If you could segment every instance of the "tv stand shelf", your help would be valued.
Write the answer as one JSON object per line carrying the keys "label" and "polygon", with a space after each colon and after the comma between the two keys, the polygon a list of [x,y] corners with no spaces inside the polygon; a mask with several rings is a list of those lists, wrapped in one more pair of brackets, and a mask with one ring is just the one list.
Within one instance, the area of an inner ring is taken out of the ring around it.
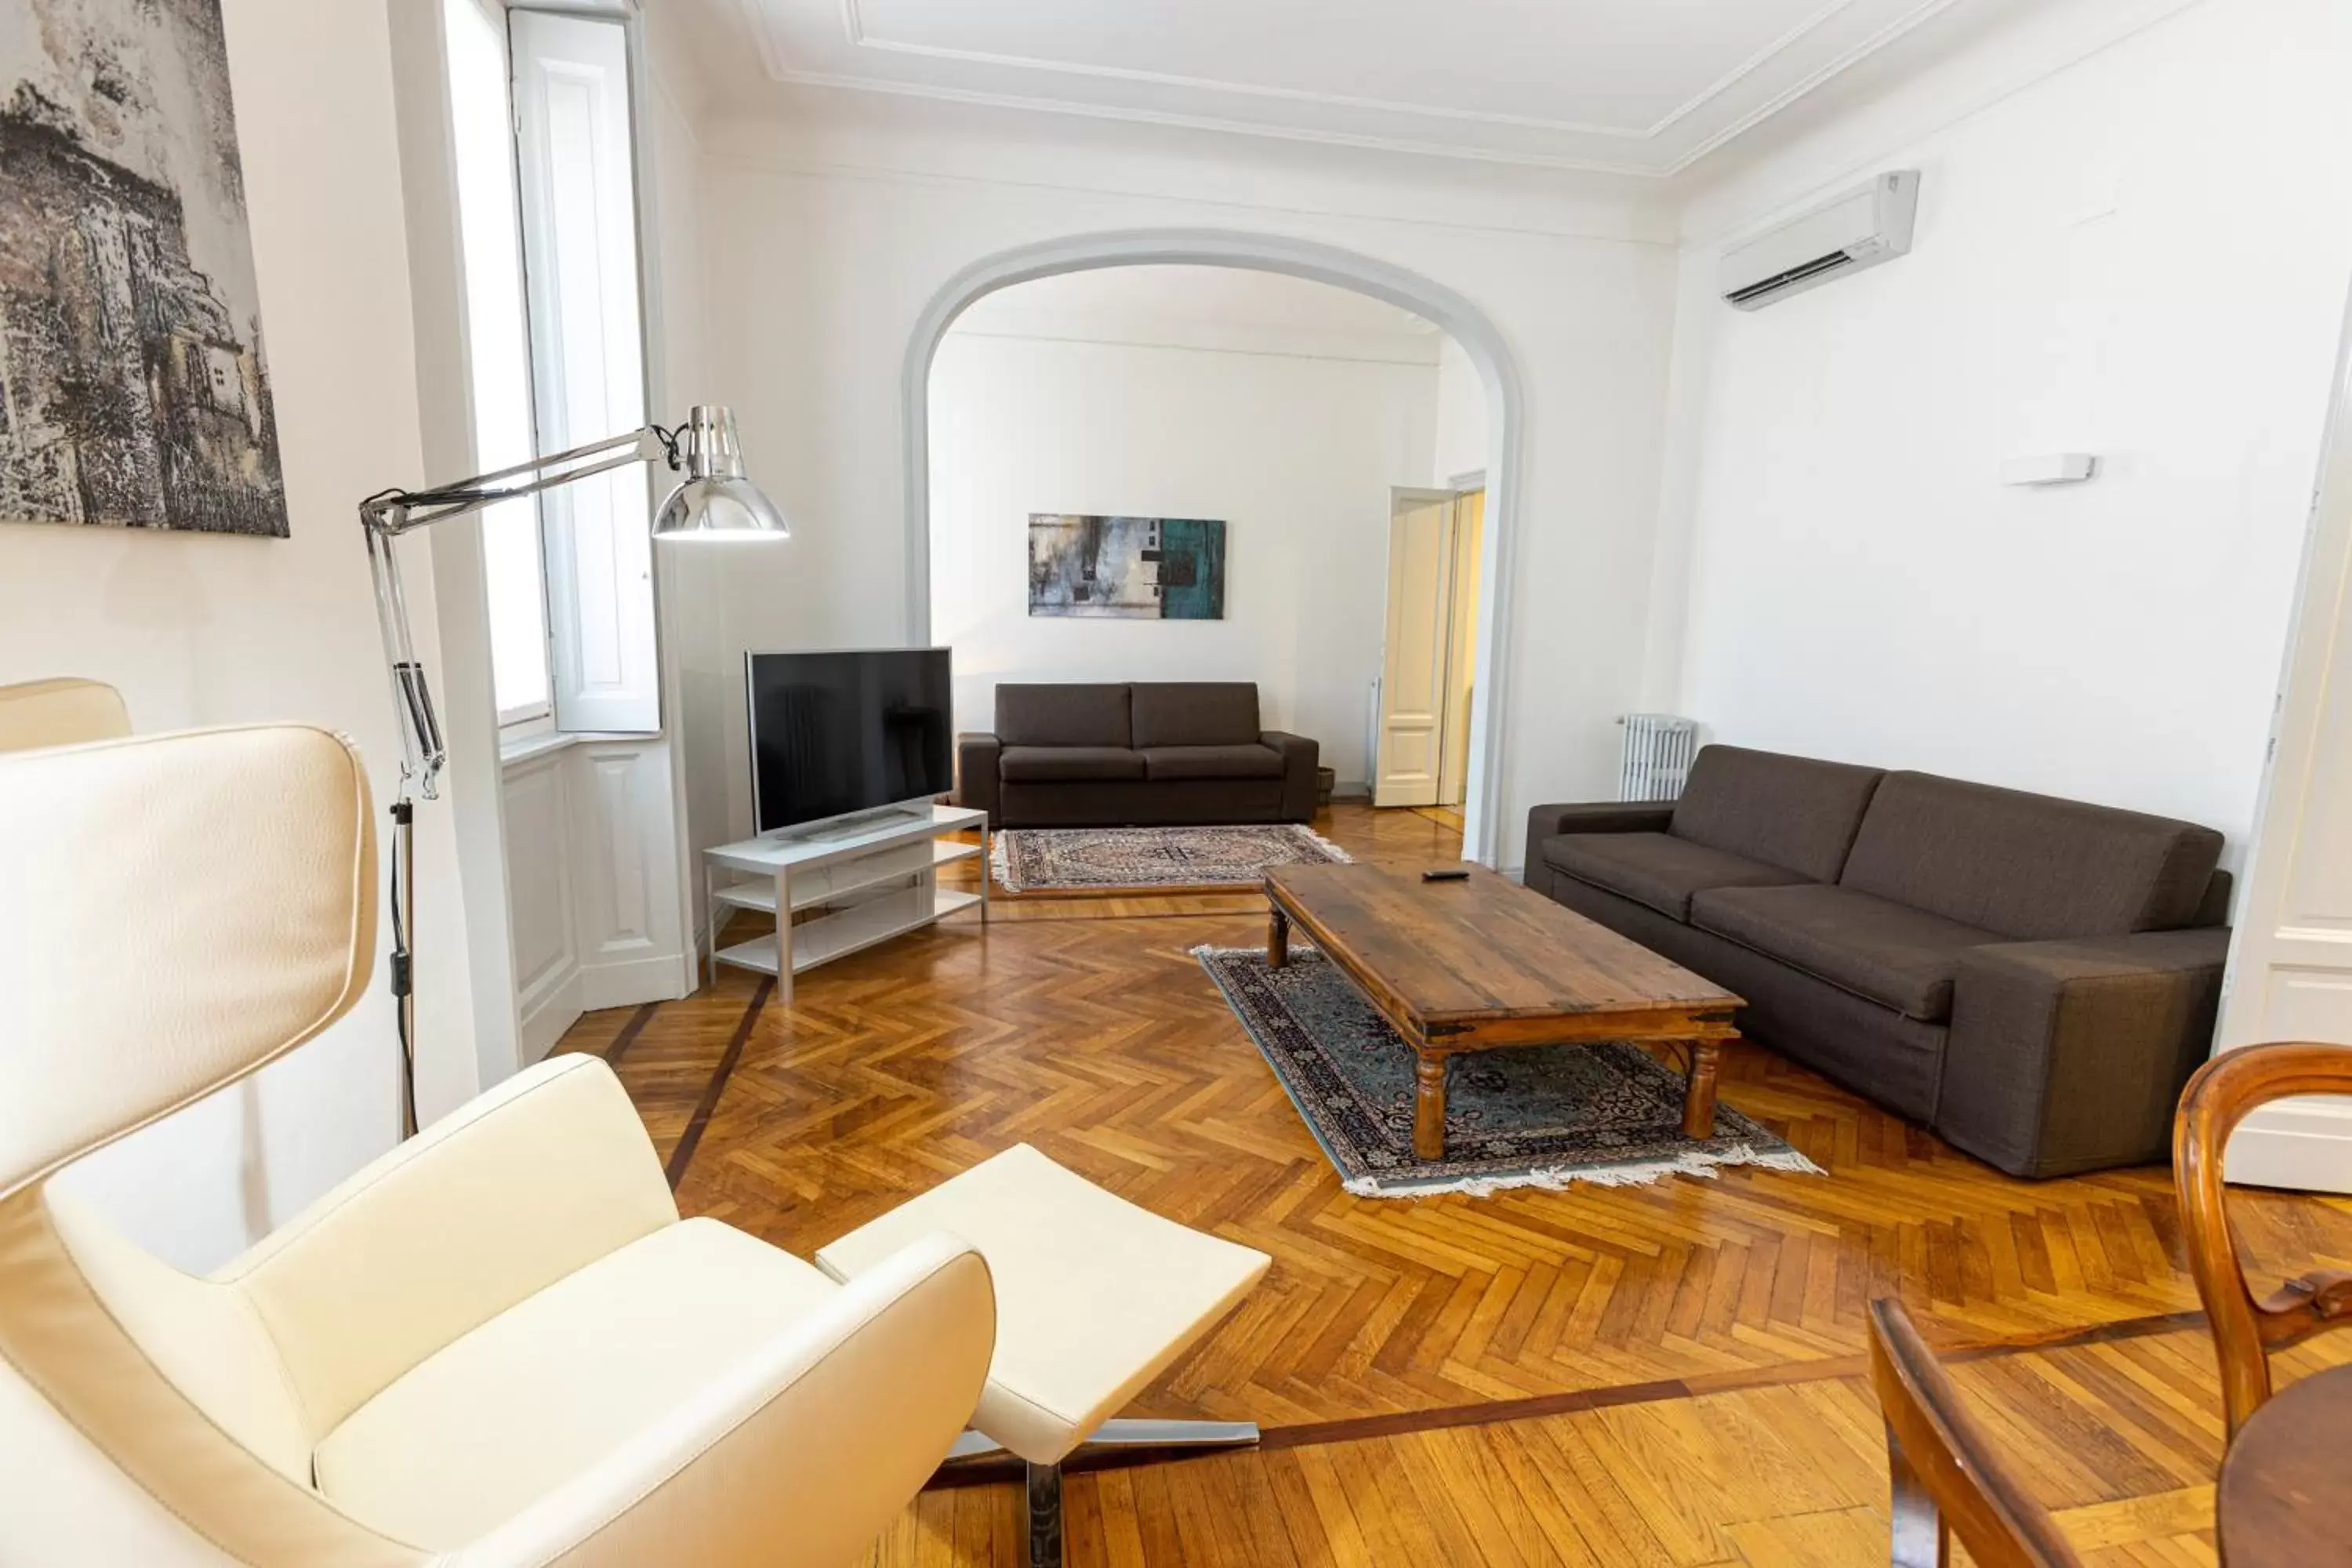
{"label": "tv stand shelf", "polygon": [[[722,962],[774,976],[783,1000],[790,1002],[794,974],[976,906],[987,917],[988,819],[982,811],[936,805],[880,814],[805,836],[770,835],[706,850],[707,906],[711,944],[709,971],[713,981]],[[722,948],[718,942],[727,910],[752,910],[778,916],[778,931]],[[976,859],[982,864],[979,894],[940,888],[937,873],[946,866]],[[974,829],[982,836],[978,844],[957,842],[950,835]],[[824,911],[796,922],[792,916],[812,910]]]}

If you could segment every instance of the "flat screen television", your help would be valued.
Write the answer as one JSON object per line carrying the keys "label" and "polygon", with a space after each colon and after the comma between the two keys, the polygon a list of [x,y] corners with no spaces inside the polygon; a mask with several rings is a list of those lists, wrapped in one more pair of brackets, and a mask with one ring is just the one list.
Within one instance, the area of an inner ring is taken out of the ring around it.
{"label": "flat screen television", "polygon": [[951,684],[948,648],[746,654],[750,733],[756,831],[765,834],[901,805],[923,804],[952,788]]}

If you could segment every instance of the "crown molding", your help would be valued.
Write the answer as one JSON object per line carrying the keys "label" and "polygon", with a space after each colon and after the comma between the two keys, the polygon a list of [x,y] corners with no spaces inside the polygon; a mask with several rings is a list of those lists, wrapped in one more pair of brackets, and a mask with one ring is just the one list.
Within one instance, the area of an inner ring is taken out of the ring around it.
{"label": "crown molding", "polygon": [[[1465,146],[1454,142],[1280,124],[1243,118],[1091,102],[1042,94],[946,87],[850,72],[805,70],[792,64],[763,0],[738,0],[769,77],[784,84],[1350,148],[1381,153],[1648,179],[1668,180],[1956,4],[1958,0],[1921,0],[1866,37],[1681,153],[1663,163],[1640,163],[1602,156]],[[1587,137],[1633,144],[1653,144],[1860,2],[1831,0],[1650,125],[1641,129],[1407,102],[901,42],[872,36],[861,14],[860,0],[839,0],[842,31],[848,45],[876,52],[1044,74],[1139,84],[1423,120]]]}
{"label": "crown molding", "polygon": [[1654,140],[1859,1],[1832,0],[1654,122],[1639,128],[1430,105],[1160,72],[908,43],[875,37],[866,28],[858,0],[840,0],[846,41],[856,47],[913,57],[1098,79],[1132,82],[1412,117],[1636,141]]}
{"label": "crown molding", "polygon": [[1647,179],[1663,179],[1675,171],[1592,159],[1494,150],[1240,121],[1169,111],[1082,103],[1070,100],[946,88],[793,69],[778,79],[792,85],[1172,128],[1402,154]]}

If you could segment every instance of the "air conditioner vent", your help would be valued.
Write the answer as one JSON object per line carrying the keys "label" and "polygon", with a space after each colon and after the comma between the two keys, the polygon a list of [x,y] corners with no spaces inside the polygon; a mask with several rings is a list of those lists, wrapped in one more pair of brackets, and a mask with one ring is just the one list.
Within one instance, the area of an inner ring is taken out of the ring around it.
{"label": "air conditioner vent", "polygon": [[1919,180],[1917,171],[1890,172],[1727,250],[1722,259],[1719,281],[1724,299],[1738,308],[1751,310],[1840,277],[1871,268],[1907,253],[1912,245]]}
{"label": "air conditioner vent", "polygon": [[1727,299],[1735,304],[1741,304],[1784,289],[1800,281],[1817,278],[1855,265],[1855,258],[1842,251],[1798,266],[1727,295]]}

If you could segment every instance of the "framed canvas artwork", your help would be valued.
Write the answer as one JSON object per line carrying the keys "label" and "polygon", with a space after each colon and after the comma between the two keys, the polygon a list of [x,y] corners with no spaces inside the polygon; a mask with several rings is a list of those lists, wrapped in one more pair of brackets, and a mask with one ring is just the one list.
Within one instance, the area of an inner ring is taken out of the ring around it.
{"label": "framed canvas artwork", "polygon": [[1222,620],[1224,615],[1225,524],[1223,521],[1038,513],[1029,519],[1029,613],[1031,616],[1188,620]]}
{"label": "framed canvas artwork", "polygon": [[227,68],[220,0],[25,0],[0,5],[0,520],[285,537],[288,520]]}

